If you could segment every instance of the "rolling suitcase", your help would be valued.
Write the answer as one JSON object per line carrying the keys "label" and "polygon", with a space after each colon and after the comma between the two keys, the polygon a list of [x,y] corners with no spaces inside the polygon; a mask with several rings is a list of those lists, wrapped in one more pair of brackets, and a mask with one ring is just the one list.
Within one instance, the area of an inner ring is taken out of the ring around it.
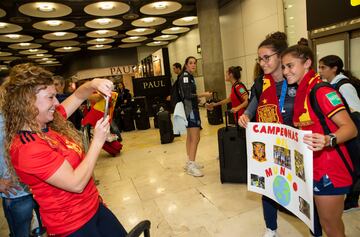
{"label": "rolling suitcase", "polygon": [[[207,110],[207,113],[208,123],[212,125],[218,125],[223,123],[222,108],[222,106],[220,105],[216,106],[214,106],[213,110]],[[214,102],[218,102],[219,100],[216,92],[213,92],[213,97],[208,103]]]}
{"label": "rolling suitcase", "polygon": [[120,125],[121,123],[120,129],[123,131],[130,131],[135,130],[134,120],[133,115],[133,111],[131,107],[125,107],[120,113],[120,120],[121,118]]}
{"label": "rolling suitcase", "polygon": [[220,173],[220,177],[221,183],[227,182],[236,183],[247,183],[247,161],[246,142],[245,129],[238,126],[240,125],[232,126],[228,126],[227,115],[226,113],[225,120],[226,126],[218,130],[218,143],[219,153]]}
{"label": "rolling suitcase", "polygon": [[173,128],[169,112],[164,110],[160,110],[157,115],[158,119],[158,123],[160,135],[161,144],[165,144],[170,143],[174,140]]}
{"label": "rolling suitcase", "polygon": [[135,119],[136,129],[141,130],[145,130],[150,128],[150,124],[149,117],[146,111],[144,111],[138,106],[136,111],[135,114]]}

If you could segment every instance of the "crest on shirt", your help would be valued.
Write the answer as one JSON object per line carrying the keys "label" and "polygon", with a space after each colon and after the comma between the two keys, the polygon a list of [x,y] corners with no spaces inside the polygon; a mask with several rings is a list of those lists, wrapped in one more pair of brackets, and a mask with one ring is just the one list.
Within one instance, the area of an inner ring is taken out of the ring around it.
{"label": "crest on shirt", "polygon": [[242,86],[239,90],[240,95],[241,94],[245,93],[245,90]]}
{"label": "crest on shirt", "polygon": [[288,96],[293,97],[297,96],[296,95],[296,88],[292,86],[293,87],[288,87],[288,91],[287,92]]}
{"label": "crest on shirt", "polygon": [[265,105],[261,106],[258,106],[258,117],[259,121],[257,122],[262,122],[275,123],[279,122],[279,118],[277,112],[277,106],[275,105]]}
{"label": "crest on shirt", "polygon": [[82,150],[80,146],[74,143],[67,140],[66,139],[65,144],[68,149],[74,150],[77,154],[79,154],[80,157],[82,153]]}
{"label": "crest on shirt", "polygon": [[334,107],[335,106],[342,104],[342,102],[340,98],[335,91],[331,92],[330,92],[326,94],[326,97]]}
{"label": "crest on shirt", "polygon": [[184,83],[188,83],[188,77],[183,77],[183,81]]}

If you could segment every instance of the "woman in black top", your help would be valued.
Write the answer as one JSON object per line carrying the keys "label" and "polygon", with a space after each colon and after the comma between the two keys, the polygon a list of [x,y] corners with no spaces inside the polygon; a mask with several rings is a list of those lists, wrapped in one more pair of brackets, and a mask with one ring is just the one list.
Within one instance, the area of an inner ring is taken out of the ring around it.
{"label": "woman in black top", "polygon": [[197,177],[204,176],[200,170],[203,166],[195,162],[196,155],[198,144],[200,140],[200,131],[201,123],[198,104],[198,97],[208,97],[212,95],[208,91],[197,95],[196,88],[196,84],[193,75],[196,69],[197,59],[191,56],[186,58],[184,66],[182,72],[179,76],[179,83],[180,95],[184,104],[185,114],[188,122],[187,129],[186,151],[187,151],[188,160],[185,167],[186,172],[190,175]]}

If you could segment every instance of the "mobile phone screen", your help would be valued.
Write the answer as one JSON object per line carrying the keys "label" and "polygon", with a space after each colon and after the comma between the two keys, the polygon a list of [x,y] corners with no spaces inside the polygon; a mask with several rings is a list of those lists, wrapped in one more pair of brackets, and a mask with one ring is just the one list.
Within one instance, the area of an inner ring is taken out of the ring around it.
{"label": "mobile phone screen", "polygon": [[104,120],[106,118],[109,112],[109,101],[110,97],[108,96],[106,96],[105,99],[105,103],[104,116]]}

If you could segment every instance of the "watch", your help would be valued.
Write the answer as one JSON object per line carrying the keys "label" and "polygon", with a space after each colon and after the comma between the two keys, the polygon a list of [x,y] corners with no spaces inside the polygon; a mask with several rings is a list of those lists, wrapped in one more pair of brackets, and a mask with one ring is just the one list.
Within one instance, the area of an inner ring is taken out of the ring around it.
{"label": "watch", "polygon": [[330,147],[335,147],[337,144],[337,139],[335,134],[330,133],[329,136],[330,137],[329,144]]}

